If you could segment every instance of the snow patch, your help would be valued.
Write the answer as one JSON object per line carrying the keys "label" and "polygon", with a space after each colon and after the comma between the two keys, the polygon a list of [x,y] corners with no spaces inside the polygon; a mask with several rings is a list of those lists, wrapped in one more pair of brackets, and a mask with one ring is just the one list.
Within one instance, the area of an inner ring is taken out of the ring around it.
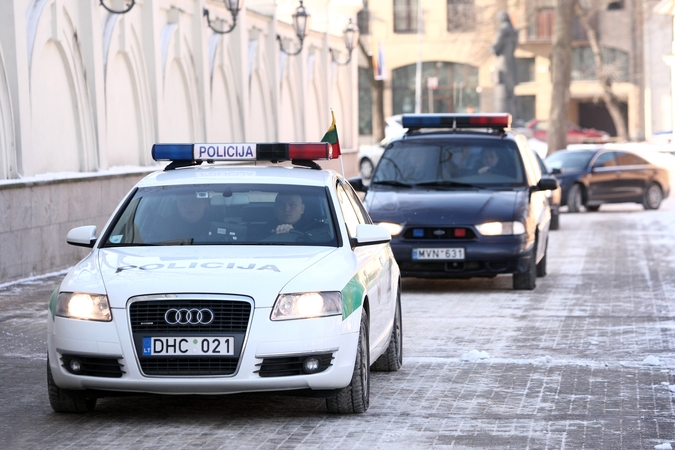
{"label": "snow patch", "polygon": [[642,364],[653,366],[658,366],[661,364],[659,358],[651,355],[647,357],[642,361]]}
{"label": "snow patch", "polygon": [[672,447],[670,443],[662,443],[664,444],[659,444],[655,446],[654,445],[654,449],[659,450],[672,450]]}
{"label": "snow patch", "polygon": [[479,360],[483,360],[491,358],[490,357],[490,356],[487,352],[483,351],[479,351],[474,349],[467,353],[463,354],[461,358],[459,359],[462,361],[475,362]]}

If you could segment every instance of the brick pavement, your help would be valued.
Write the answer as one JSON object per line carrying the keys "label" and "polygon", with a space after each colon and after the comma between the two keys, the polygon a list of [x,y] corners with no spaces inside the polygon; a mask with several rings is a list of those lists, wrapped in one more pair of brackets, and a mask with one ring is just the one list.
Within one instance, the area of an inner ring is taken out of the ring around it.
{"label": "brick pavement", "polygon": [[[198,396],[180,397],[144,396],[100,400],[95,413],[81,416],[52,414],[46,397],[44,343],[47,299],[60,277],[0,289],[0,448],[167,448],[338,448],[403,449],[436,447],[458,449],[502,448],[525,449],[649,449],[666,442],[675,445],[675,424],[671,388],[675,389],[675,313],[670,305],[675,296],[675,200],[669,199],[659,211],[647,212],[634,205],[603,207],[599,213],[563,215],[560,230],[552,233],[549,244],[549,274],[533,292],[512,291],[509,277],[486,280],[405,280],[403,300],[405,357],[402,371],[392,374],[373,373],[370,408],[365,415],[336,417],[326,414],[323,400],[272,395]],[[659,358],[659,365],[646,364],[647,357]],[[489,358],[473,361],[474,350]]]}

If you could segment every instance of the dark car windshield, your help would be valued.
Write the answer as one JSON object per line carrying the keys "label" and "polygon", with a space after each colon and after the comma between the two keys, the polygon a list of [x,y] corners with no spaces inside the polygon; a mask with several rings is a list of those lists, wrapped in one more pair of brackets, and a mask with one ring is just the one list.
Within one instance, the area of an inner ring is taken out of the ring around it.
{"label": "dark car windshield", "polygon": [[548,166],[552,169],[582,169],[587,167],[591,159],[595,153],[594,151],[568,151],[564,150],[555,152],[547,157],[545,161]]}
{"label": "dark car windshield", "polygon": [[483,140],[454,138],[435,141],[405,140],[393,142],[385,151],[373,177],[372,185],[380,185],[437,188],[442,189],[507,186],[521,186],[525,184],[523,166],[517,146],[512,140]]}
{"label": "dark car windshield", "polygon": [[105,238],[104,247],[174,245],[228,245],[249,244],[272,245],[320,245],[337,246],[336,229],[325,188],[304,186],[239,184],[210,184],[202,185],[150,187],[138,189],[116,219]]}

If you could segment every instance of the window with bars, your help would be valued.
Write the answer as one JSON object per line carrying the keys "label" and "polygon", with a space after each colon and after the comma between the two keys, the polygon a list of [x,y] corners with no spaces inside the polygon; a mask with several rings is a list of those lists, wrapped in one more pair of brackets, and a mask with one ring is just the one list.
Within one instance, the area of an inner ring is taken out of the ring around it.
{"label": "window with bars", "polygon": [[394,33],[417,33],[418,29],[418,0],[393,0],[394,28]]}
{"label": "window with bars", "polygon": [[476,30],[476,19],[475,0],[447,0],[447,32],[464,32]]}

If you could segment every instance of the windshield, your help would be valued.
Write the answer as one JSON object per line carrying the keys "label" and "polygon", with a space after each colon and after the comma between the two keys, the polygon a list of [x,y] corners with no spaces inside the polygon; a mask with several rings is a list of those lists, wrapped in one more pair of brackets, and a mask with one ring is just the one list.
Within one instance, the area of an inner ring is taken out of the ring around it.
{"label": "windshield", "polygon": [[275,185],[252,185],[208,184],[210,185],[167,186],[138,189],[117,218],[105,239],[104,247],[162,245],[232,245],[249,244],[272,245],[320,245],[337,246],[333,215],[329,206],[327,190],[322,187]]}
{"label": "windshield", "polygon": [[589,151],[557,151],[550,155],[546,159],[546,164],[552,169],[583,169],[588,165],[595,152]]}
{"label": "windshield", "polygon": [[404,186],[413,187],[418,186],[455,188],[521,186],[525,183],[523,167],[518,149],[514,142],[507,140],[499,140],[478,142],[474,139],[454,139],[439,141],[396,141],[387,148],[371,181],[375,185]]}

